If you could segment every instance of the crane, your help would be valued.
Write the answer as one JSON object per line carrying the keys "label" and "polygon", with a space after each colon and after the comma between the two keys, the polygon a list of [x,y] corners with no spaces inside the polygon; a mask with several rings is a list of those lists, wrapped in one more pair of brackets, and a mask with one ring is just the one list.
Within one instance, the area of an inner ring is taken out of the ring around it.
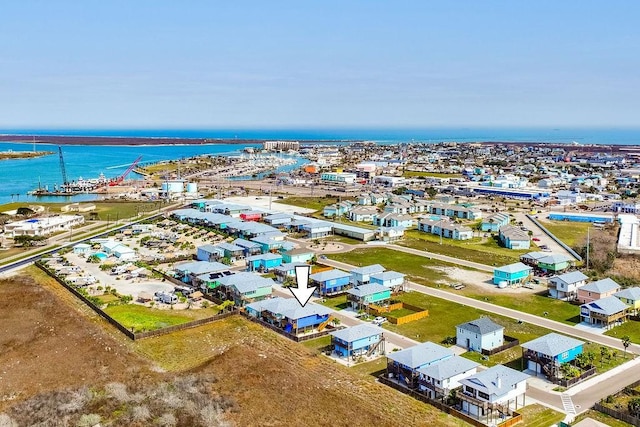
{"label": "crane", "polygon": [[132,171],[142,158],[141,154],[139,157],[135,159],[133,163],[129,166],[125,172],[113,180],[109,183],[109,186],[115,186],[121,184],[130,172]]}
{"label": "crane", "polygon": [[59,151],[59,158],[60,166],[63,182],[63,186],[67,186],[68,182],[65,165],[62,151],[61,146],[58,147]]}

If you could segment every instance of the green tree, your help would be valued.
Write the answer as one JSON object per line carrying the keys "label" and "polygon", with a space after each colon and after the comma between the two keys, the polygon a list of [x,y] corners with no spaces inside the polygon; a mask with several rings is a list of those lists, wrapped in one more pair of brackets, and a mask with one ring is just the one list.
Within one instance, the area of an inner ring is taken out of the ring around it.
{"label": "green tree", "polygon": [[626,360],[626,355],[627,349],[630,345],[631,341],[630,337],[627,335],[626,335],[621,338],[624,349],[625,354],[625,358]]}
{"label": "green tree", "polygon": [[600,348],[600,357],[601,355],[600,361],[600,365],[602,368],[603,360],[603,359],[607,358],[608,360],[610,357],[610,353],[608,347],[602,346]]}
{"label": "green tree", "polygon": [[631,415],[636,416],[640,415],[640,397],[638,397],[631,399],[628,403],[628,410]]}

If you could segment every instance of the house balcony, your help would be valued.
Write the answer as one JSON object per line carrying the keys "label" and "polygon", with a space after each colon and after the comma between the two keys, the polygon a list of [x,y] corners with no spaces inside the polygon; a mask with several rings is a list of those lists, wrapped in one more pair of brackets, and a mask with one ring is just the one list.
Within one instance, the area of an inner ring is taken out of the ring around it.
{"label": "house balcony", "polygon": [[499,405],[474,397],[471,393],[461,390],[457,393],[457,397],[473,405],[483,409],[485,412],[489,409],[495,409]]}

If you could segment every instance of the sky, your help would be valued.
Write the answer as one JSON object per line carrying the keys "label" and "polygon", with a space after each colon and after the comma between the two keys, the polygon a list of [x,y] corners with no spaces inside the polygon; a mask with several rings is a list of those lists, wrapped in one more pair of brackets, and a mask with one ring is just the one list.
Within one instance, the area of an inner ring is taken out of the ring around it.
{"label": "sky", "polygon": [[382,1],[370,0],[276,1],[62,0],[22,0],[0,3],[0,128],[253,128],[404,127],[571,126],[638,127],[640,114],[640,25],[640,1],[541,0],[521,1]]}

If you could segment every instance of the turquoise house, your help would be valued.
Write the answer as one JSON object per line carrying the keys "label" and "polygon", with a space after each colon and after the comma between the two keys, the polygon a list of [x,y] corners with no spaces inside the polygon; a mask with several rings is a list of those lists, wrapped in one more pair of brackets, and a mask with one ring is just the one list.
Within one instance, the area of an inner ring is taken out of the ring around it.
{"label": "turquoise house", "polygon": [[294,249],[284,252],[282,255],[284,263],[306,263],[311,261],[315,252],[304,249]]}
{"label": "turquoise house", "polygon": [[481,231],[486,232],[497,232],[501,227],[510,224],[510,218],[508,214],[500,213],[496,213],[482,220],[481,227]]}
{"label": "turquoise house", "polygon": [[335,331],[330,333],[333,350],[339,357],[351,357],[363,355],[371,356],[375,353],[380,354],[384,354],[384,329],[371,324],[360,324],[355,326]]}
{"label": "turquoise house", "polygon": [[534,371],[536,375],[541,374],[553,378],[558,376],[561,364],[575,360],[574,359],[583,352],[583,348],[584,342],[567,336],[555,333],[551,333],[520,345],[523,350],[523,360],[527,362],[527,369]]}
{"label": "turquoise house", "polygon": [[283,258],[281,255],[272,253],[265,253],[251,256],[246,259],[248,271],[254,271],[267,272],[278,266],[282,265]]}
{"label": "turquoise house", "polygon": [[351,303],[352,307],[357,310],[365,308],[370,304],[382,304],[389,301],[391,297],[391,289],[379,284],[370,283],[368,284],[355,286],[354,288],[347,290],[347,301]]}
{"label": "turquoise house", "polygon": [[500,267],[494,269],[494,273],[493,284],[498,285],[502,282],[506,282],[507,285],[510,285],[524,282],[530,275],[532,271],[532,268],[520,262]]}

